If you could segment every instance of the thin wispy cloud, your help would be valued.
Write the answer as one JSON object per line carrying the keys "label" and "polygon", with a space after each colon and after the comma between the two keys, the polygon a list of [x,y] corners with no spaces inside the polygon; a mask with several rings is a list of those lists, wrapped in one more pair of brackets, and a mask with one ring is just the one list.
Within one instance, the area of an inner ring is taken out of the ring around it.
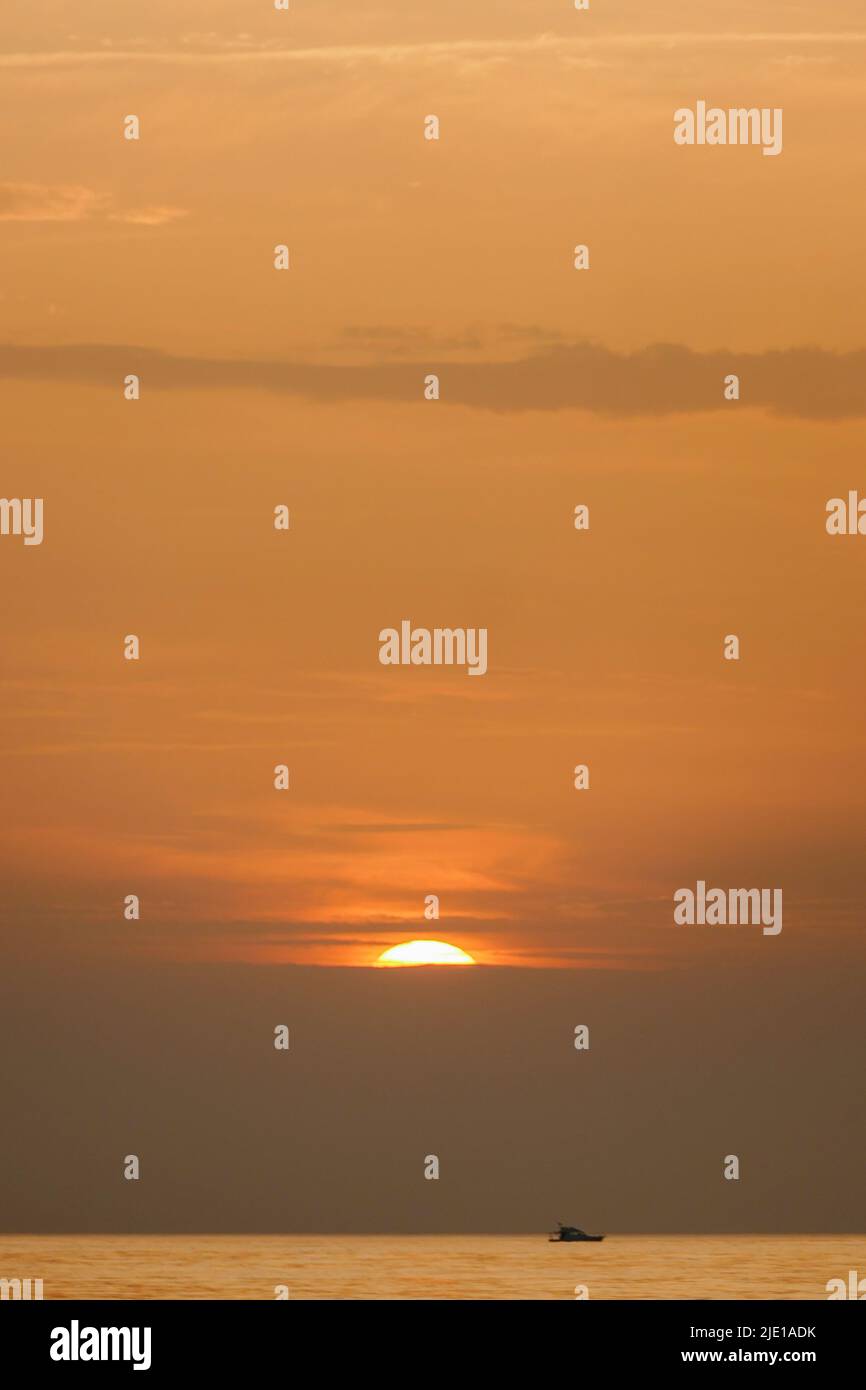
{"label": "thin wispy cloud", "polygon": [[5,182],[0,184],[0,222],[76,222],[90,219],[105,211],[111,200],[109,196],[87,187],[76,185],[44,185],[35,183]]}
{"label": "thin wispy cloud", "polygon": [[548,33],[511,39],[460,39],[418,43],[343,44],[295,48],[275,45],[272,41],[251,41],[247,35],[238,39],[189,35],[180,48],[116,47],[25,51],[0,55],[0,68],[103,66],[129,62],[179,65],[250,62],[264,62],[295,65],[328,63],[341,65],[371,62],[388,65],[410,62],[448,62],[469,59],[521,58],[535,54],[545,56],[586,57],[651,48],[669,49],[776,45],[840,47],[866,42],[866,31],[725,32],[713,33],[680,31],[661,33],[628,33],[573,37]]}
{"label": "thin wispy cloud", "polygon": [[166,225],[182,219],[189,215],[188,210],[171,206],[158,205],[128,209],[110,214],[109,220],[130,225],[153,227]]}
{"label": "thin wispy cloud", "polygon": [[160,226],[188,216],[187,210],[167,205],[121,208],[115,206],[113,195],[80,185],[53,185],[17,182],[2,182],[0,186],[0,222],[43,223],[61,222],[66,223],[86,222],[101,219],[134,225]]}

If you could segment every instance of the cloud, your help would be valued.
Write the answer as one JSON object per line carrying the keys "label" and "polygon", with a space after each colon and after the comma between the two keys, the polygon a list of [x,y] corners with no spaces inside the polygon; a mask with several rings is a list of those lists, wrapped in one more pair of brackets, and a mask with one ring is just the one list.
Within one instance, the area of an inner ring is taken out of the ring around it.
{"label": "cloud", "polygon": [[47,185],[27,183],[3,182],[0,186],[0,222],[79,222],[105,217],[111,221],[144,226],[160,226],[186,216],[188,211],[177,207],[162,205],[113,210],[113,196],[84,186],[72,185]]}
{"label": "cloud", "polygon": [[475,350],[482,347],[482,340],[475,332],[468,331],[448,336],[438,335],[423,327],[349,325],[343,331],[343,340],[365,349],[375,350],[388,355],[403,355],[408,351],[434,351],[445,352]]}
{"label": "cloud", "polygon": [[131,225],[152,226],[161,226],[178,220],[189,215],[187,210],[171,206],[158,205],[120,211],[109,215],[109,220]]}
{"label": "cloud", "polygon": [[0,182],[0,221],[43,222],[73,222],[86,220],[103,211],[110,202],[110,197],[83,186],[71,185],[59,185],[55,186],[26,183]]}
{"label": "cloud", "polygon": [[[752,353],[729,350],[698,352],[679,344],[656,344],[624,354],[593,343],[556,345],[509,362],[377,362],[360,365],[296,361],[238,360],[182,357],[135,345],[0,346],[0,378],[78,382],[115,388],[127,373],[138,372],[151,390],[258,390],[327,403],[347,401],[421,402],[424,377],[433,371],[441,377],[441,406],[457,405],[504,414],[527,411],[584,410],[612,418],[698,413],[755,407],[783,417],[822,420],[866,417],[866,349],[838,352],[807,346]],[[723,401],[724,378],[733,372],[741,378],[741,399],[735,406]]]}
{"label": "cloud", "polygon": [[537,55],[548,61],[557,57],[566,62],[585,61],[591,65],[594,56],[654,48],[673,50],[687,48],[797,45],[846,48],[866,41],[866,31],[783,31],[764,32],[637,32],[575,37],[544,33],[516,38],[448,39],[422,43],[327,44],[302,48],[276,45],[272,40],[254,40],[248,35],[225,37],[203,34],[185,36],[179,48],[138,47],[23,51],[0,54],[0,68],[72,67],[127,62],[185,65],[192,64],[264,62],[297,65],[321,64],[351,66],[365,62],[393,66],[414,62],[431,64],[520,59]]}

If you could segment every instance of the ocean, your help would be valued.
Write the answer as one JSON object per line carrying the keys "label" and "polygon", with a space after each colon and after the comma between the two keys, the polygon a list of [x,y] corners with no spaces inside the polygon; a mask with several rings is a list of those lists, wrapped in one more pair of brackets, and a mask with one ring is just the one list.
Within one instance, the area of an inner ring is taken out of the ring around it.
{"label": "ocean", "polygon": [[42,1279],[44,1299],[168,1299],[271,1300],[281,1286],[291,1299],[446,1300],[574,1300],[577,1286],[585,1286],[590,1299],[763,1300],[825,1300],[829,1279],[849,1280],[850,1270],[866,1280],[866,1236],[754,1236],[610,1235],[600,1244],[551,1244],[543,1235],[287,1235],[0,1236],[0,1279]]}

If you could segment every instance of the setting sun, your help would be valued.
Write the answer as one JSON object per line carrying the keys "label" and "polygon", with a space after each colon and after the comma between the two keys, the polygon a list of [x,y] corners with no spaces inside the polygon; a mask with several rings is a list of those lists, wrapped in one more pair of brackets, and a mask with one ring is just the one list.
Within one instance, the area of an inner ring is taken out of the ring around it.
{"label": "setting sun", "polygon": [[413,940],[396,945],[386,950],[378,959],[376,964],[382,966],[458,965],[471,965],[476,963],[473,957],[461,949],[449,943],[433,940]]}

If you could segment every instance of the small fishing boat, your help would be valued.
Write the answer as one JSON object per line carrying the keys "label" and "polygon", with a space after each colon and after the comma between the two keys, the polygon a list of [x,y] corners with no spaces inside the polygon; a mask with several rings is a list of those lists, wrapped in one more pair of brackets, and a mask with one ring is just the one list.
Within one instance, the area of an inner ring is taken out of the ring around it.
{"label": "small fishing boat", "polygon": [[604,1235],[597,1235],[587,1234],[579,1228],[558,1223],[556,1233],[549,1236],[549,1241],[555,1243],[586,1242],[598,1242],[604,1239]]}

